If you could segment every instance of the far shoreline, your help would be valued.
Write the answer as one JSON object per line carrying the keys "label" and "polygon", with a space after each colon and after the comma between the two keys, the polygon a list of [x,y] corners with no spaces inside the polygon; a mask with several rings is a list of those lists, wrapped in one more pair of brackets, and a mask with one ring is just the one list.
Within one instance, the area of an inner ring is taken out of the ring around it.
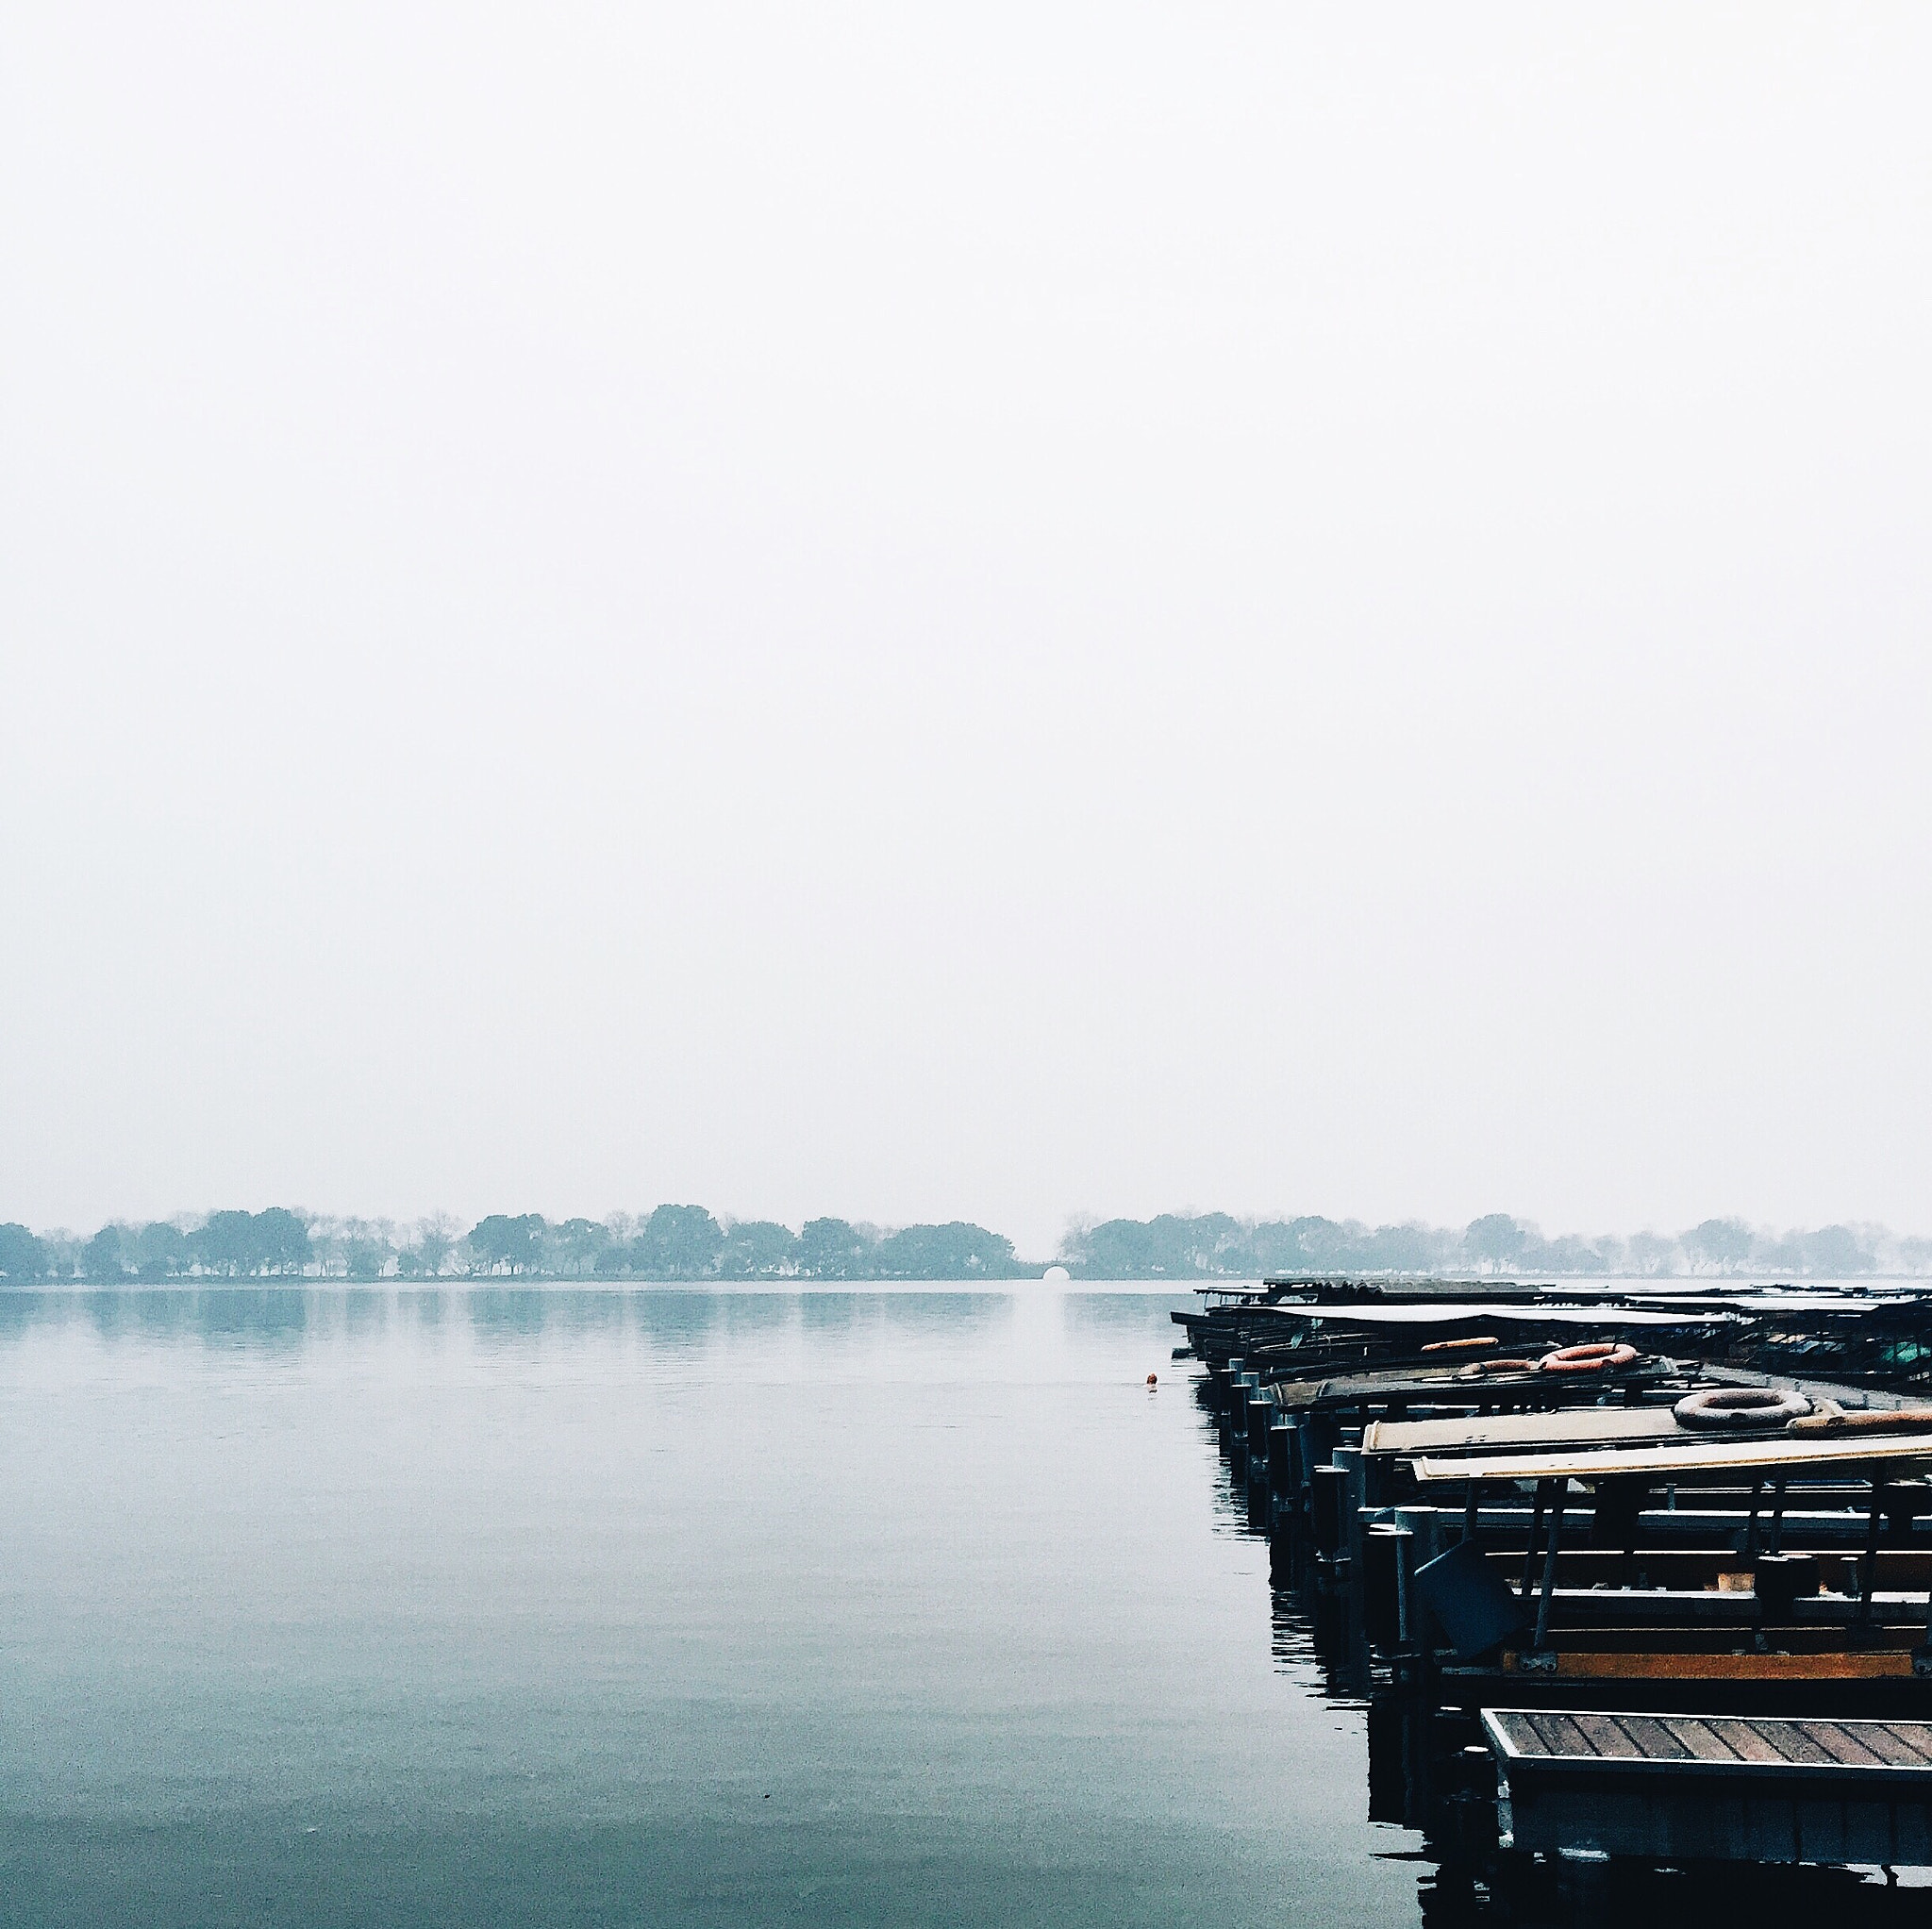
{"label": "far shoreline", "polygon": [[[350,1289],[409,1291],[623,1292],[636,1290],[769,1294],[936,1292],[995,1295],[1038,1289],[1061,1293],[1135,1292],[1180,1297],[1261,1287],[1263,1280],[1215,1275],[1191,1281],[1148,1276],[1048,1278],[1040,1273],[953,1278],[868,1278],[766,1277],[732,1278],[567,1276],[546,1274],[341,1275],[177,1276],[160,1279],[8,1281],[0,1277],[0,1298],[174,1292],[296,1292]],[[1469,1298],[1479,1299],[1491,1292],[1531,1286],[1695,1292],[1701,1288],[1790,1291],[1854,1291],[1874,1288],[1924,1288],[1924,1274],[1872,1273],[1850,1277],[1785,1279],[1740,1274],[1708,1279],[1583,1273],[1532,1278],[1451,1277],[1436,1274],[1352,1276],[1356,1284],[1398,1289],[1423,1281],[1467,1289]]]}

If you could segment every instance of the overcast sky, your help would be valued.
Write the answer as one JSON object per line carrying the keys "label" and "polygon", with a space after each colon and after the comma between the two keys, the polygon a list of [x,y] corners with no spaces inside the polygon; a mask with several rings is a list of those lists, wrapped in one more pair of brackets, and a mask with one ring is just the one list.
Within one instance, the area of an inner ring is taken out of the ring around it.
{"label": "overcast sky", "polygon": [[1045,1250],[1069,1216],[1196,1207],[1459,1221],[1507,1208],[1557,1230],[1871,1218],[1932,1228],[1932,13],[1923,9],[1156,7],[97,8],[16,0],[0,39],[0,1215],[44,1226],[233,1204],[371,1213],[630,1210],[686,1198],[743,1217],[976,1218]]}

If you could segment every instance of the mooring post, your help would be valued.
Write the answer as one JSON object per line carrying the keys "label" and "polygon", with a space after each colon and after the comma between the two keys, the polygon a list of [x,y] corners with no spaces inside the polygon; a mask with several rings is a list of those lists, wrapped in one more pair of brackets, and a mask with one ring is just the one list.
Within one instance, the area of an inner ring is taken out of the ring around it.
{"label": "mooring post", "polygon": [[1346,1555],[1348,1581],[1354,1603],[1353,1616],[1359,1621],[1363,1594],[1362,1572],[1363,1509],[1365,1505],[1364,1456],[1359,1447],[1337,1447],[1334,1456],[1335,1464],[1343,1470],[1342,1519],[1340,1522],[1342,1553]]}
{"label": "mooring post", "polygon": [[1396,1540],[1397,1624],[1398,1643],[1404,1651],[1409,1647],[1411,1639],[1411,1621],[1409,1600],[1409,1571],[1414,1563],[1415,1538],[1412,1532],[1398,1533]]}
{"label": "mooring post", "polygon": [[1228,1395],[1227,1421],[1230,1443],[1236,1439],[1245,1440],[1248,1427],[1248,1405],[1257,1376],[1243,1370],[1231,1383]]}
{"label": "mooring post", "polygon": [[1446,1551],[1447,1522],[1441,1509],[1430,1505],[1398,1505],[1393,1511],[1397,1524],[1407,1530],[1410,1538],[1399,1547],[1406,1562],[1399,1576],[1404,1590],[1399,1605],[1402,1625],[1402,1643],[1411,1657],[1410,1686],[1419,1688],[1427,1667],[1431,1645],[1429,1610],[1414,1582],[1415,1572]]}
{"label": "mooring post", "polygon": [[1309,1437],[1307,1460],[1310,1467],[1331,1464],[1333,1450],[1340,1441],[1340,1426],[1332,1413],[1309,1412],[1305,1416]]}
{"label": "mooring post", "polygon": [[1296,1466],[1296,1430],[1278,1407],[1267,1436],[1267,1467],[1269,1496],[1270,1585],[1277,1589],[1288,1588],[1292,1578],[1292,1537],[1298,1526],[1298,1470]]}
{"label": "mooring post", "polygon": [[1788,1476],[1780,1475],[1775,1481],[1774,1490],[1774,1510],[1770,1535],[1770,1552],[1774,1555],[1781,1555],[1782,1529],[1787,1497]]}
{"label": "mooring post", "polygon": [[1311,1510],[1315,1545],[1318,1552],[1333,1557],[1341,1551],[1341,1520],[1347,1476],[1342,1467],[1330,1464],[1313,1468],[1311,1477],[1312,1495]]}
{"label": "mooring post", "polygon": [[1443,1552],[1441,1510],[1432,1505],[1397,1505],[1393,1510],[1396,1522],[1411,1534],[1412,1565],[1419,1568]]}
{"label": "mooring post", "polygon": [[1267,1477],[1272,1505],[1271,1525],[1289,1512],[1292,1487],[1291,1467],[1294,1434],[1292,1427],[1282,1419],[1277,1411],[1266,1434]]}
{"label": "mooring post", "polygon": [[1265,1389],[1257,1385],[1248,1392],[1246,1438],[1250,1458],[1265,1455],[1268,1449],[1268,1438],[1275,1409]]}

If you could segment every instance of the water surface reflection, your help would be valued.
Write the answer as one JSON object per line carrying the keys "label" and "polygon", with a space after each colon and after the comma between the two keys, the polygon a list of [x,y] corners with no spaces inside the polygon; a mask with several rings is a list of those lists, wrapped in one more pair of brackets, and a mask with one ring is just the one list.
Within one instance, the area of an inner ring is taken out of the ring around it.
{"label": "water surface reflection", "polygon": [[1369,1821],[1361,1712],[1326,1698],[1306,1631],[1273,1608],[1267,1560],[1177,1365],[1164,1298],[1141,1293],[522,1288],[205,1289],[0,1296],[0,1922],[39,1924],[704,1922],[1403,1923],[1418,1919],[1413,1836]]}

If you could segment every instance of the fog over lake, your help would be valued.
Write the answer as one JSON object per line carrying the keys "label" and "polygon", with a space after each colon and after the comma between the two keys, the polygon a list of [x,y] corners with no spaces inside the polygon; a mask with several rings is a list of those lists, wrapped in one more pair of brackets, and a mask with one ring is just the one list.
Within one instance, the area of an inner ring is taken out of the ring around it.
{"label": "fog over lake", "polygon": [[[1284,1426],[1231,1475],[1193,1376],[1266,1364],[1239,1311],[1197,1361],[1171,1359],[1170,1297],[1268,1275],[1640,1286],[1632,1331],[1691,1331],[1710,1359],[1638,1361],[1614,1336],[1457,1364],[1461,1408],[1626,1369],[1690,1416],[1781,1413],[1810,1395],[1700,1406],[1725,1346],[1926,1389],[1932,1341],[1911,1292],[1809,1293],[1932,1275],[1932,8],[1014,5],[468,6],[420,0],[287,8],[14,0],[0,20],[0,1929],[587,1929],[623,1924],[1474,1926],[1491,1902],[1371,1811],[1367,1711],[1335,1684],[1248,1508],[1295,1560]],[[1569,1477],[1559,1465],[1417,1588],[1528,1590],[1545,1535],[1535,1670],[1557,1588]],[[1411,1621],[1396,1529],[1348,1570],[1338,1525],[1308,1606],[1367,1682],[1372,1598],[1433,1693],[1432,1605]],[[1505,1812],[1420,1699],[1380,1739],[1374,1813],[1415,1762],[1455,1826]],[[1296,1440],[1295,1521],[1360,1523],[1362,1400]],[[1872,1472],[1861,1634],[1916,1487]],[[1713,1582],[1616,1606],[1722,1632],[1747,1604]],[[1803,1283],[1714,1310],[1652,1306],[1658,1281]],[[1869,1442],[1865,1389],[1834,1383],[1799,1420]],[[1811,1925],[1849,1886],[1754,1890]],[[1619,1473],[1587,1531],[1644,1524]],[[1754,1640],[1801,1569],[1768,1566]]]}
{"label": "fog over lake", "polygon": [[43,1228],[275,1204],[342,1215],[591,1215],[692,1199],[742,1220],[979,1223],[1047,1255],[1072,1218],[1194,1211],[1459,1226],[1500,1210],[1577,1236],[1700,1223],[1932,1229],[1928,657],[1932,615],[1932,16],[1921,8],[1218,10],[987,5],[949,15],[905,8],[128,9],[21,0],[0,47],[9,302],[0,306],[0,700],[9,723],[0,827],[0,1218]]}

